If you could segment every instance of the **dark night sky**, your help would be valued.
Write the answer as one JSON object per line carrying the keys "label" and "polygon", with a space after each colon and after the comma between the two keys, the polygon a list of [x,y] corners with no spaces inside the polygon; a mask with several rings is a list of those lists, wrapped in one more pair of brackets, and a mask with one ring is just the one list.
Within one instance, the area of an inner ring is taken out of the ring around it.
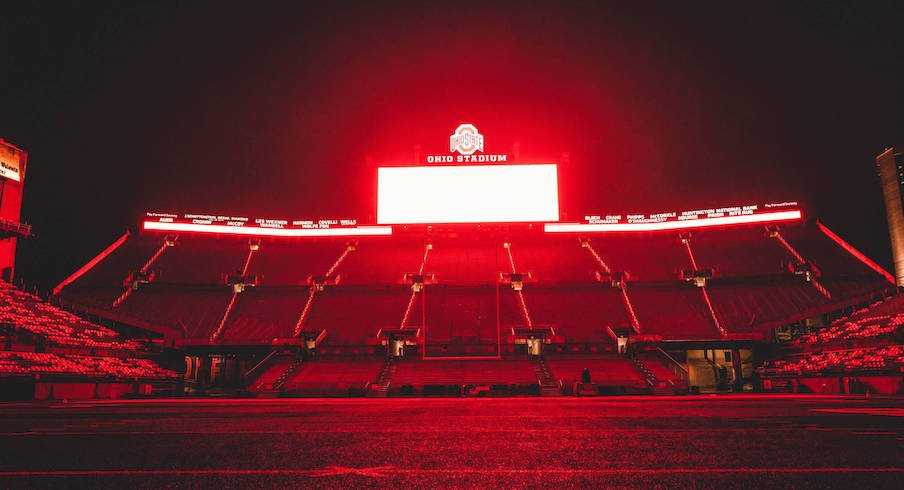
{"label": "dark night sky", "polygon": [[569,151],[571,161],[560,169],[563,218],[575,219],[587,212],[648,212],[792,199],[889,269],[891,262],[874,157],[887,146],[904,144],[902,10],[891,3],[729,5],[678,2],[662,5],[551,5],[547,2],[487,5],[461,2],[417,6],[343,4],[259,8],[221,3],[181,5],[165,2],[48,1],[4,5],[0,26],[0,136],[30,152],[23,217],[40,235],[20,245],[18,273],[45,290],[96,254],[149,210],[210,212],[281,217],[355,217],[372,220],[375,172],[364,159],[396,163],[412,160],[414,143],[441,153],[452,129],[460,122],[474,122],[487,139],[487,152],[510,152],[513,141],[521,141],[523,160],[550,161]]}

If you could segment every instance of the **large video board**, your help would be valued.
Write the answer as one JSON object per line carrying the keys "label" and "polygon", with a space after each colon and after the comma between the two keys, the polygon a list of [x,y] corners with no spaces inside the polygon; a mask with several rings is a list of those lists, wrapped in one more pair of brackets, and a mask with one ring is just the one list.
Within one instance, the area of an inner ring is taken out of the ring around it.
{"label": "large video board", "polygon": [[528,164],[523,165],[493,165],[382,167],[378,171],[377,222],[383,224],[497,223],[504,222],[553,222],[559,219],[557,164]]}

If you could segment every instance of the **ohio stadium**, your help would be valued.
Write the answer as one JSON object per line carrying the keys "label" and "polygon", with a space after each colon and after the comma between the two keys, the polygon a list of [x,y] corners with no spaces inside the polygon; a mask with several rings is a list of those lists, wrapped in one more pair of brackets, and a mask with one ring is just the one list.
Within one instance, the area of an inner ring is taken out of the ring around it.
{"label": "ohio stadium", "polygon": [[[904,311],[892,276],[793,201],[773,203],[717,203],[707,209],[642,212],[581,211],[581,221],[561,221],[558,164],[522,162],[510,154],[484,154],[484,137],[473,124],[461,124],[449,138],[449,151],[408,164],[376,167],[375,223],[342,216],[312,218],[258,217],[190,212],[148,212],[127,232],[59,284],[46,301],[3,282],[3,381],[8,399],[47,399],[219,393],[265,397],[533,396],[658,395],[742,392],[899,393],[902,388]],[[16,214],[4,222],[9,243],[29,235]]]}
{"label": "ohio stadium", "polygon": [[481,489],[544,488],[900,488],[904,477],[904,125],[902,2],[259,2],[56,0],[5,2],[0,13],[0,488],[302,488]]}

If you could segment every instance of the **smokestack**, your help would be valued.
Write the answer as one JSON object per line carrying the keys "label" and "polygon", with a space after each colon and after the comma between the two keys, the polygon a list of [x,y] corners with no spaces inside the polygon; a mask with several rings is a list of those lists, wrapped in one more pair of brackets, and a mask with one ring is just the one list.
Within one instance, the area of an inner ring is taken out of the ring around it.
{"label": "smokestack", "polygon": [[896,283],[897,287],[904,287],[904,200],[902,200],[902,187],[904,187],[904,153],[896,153],[895,148],[891,147],[876,157],[877,172],[880,178],[886,209],[893,258]]}

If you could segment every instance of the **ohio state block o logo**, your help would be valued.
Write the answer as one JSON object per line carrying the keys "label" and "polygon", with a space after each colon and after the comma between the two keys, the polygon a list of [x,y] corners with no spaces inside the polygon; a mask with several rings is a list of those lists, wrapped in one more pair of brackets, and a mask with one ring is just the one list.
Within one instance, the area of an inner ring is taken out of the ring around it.
{"label": "ohio state block o logo", "polygon": [[450,152],[458,151],[461,155],[471,155],[477,151],[484,151],[484,137],[480,134],[475,126],[471,124],[461,124],[450,137]]}

